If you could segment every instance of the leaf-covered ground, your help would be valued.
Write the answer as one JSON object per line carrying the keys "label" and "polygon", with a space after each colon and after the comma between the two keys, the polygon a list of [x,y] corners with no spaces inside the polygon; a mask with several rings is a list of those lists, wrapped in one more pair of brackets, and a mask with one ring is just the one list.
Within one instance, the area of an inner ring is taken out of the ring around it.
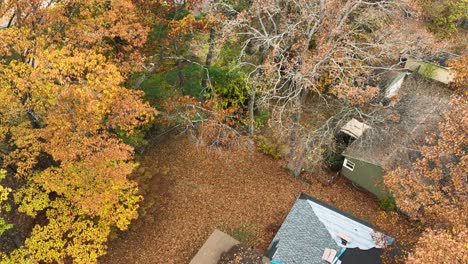
{"label": "leaf-covered ground", "polygon": [[407,231],[410,227],[408,221],[394,213],[386,213],[379,209],[377,201],[366,193],[360,192],[345,179],[341,177],[330,186],[325,186],[314,180],[309,183],[293,178],[281,167],[281,162],[259,153],[225,151],[215,150],[195,145],[188,137],[173,137],[162,142],[156,143],[145,152],[141,159],[142,166],[138,171],[144,175],[140,180],[145,197],[140,210],[140,218],[132,224],[129,231],[121,234],[109,244],[108,255],[100,259],[100,263],[188,263],[216,227],[255,247],[260,253],[264,253],[277,230],[286,216],[298,195],[302,192],[318,198],[358,217],[378,225],[398,240],[402,241],[403,236],[415,235]]}

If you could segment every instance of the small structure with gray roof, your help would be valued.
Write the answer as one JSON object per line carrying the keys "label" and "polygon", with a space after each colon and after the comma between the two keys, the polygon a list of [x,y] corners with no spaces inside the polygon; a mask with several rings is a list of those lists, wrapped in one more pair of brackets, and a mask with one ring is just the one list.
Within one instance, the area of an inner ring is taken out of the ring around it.
{"label": "small structure with gray roof", "polygon": [[[272,263],[295,264],[310,264],[337,263],[349,264],[360,263],[373,263],[378,264],[382,262],[380,256],[383,252],[383,246],[393,243],[393,239],[379,232],[374,231],[371,225],[363,221],[305,194],[301,193],[274,238],[266,254],[272,261]],[[328,262],[324,260],[325,255],[330,251],[334,252]]]}

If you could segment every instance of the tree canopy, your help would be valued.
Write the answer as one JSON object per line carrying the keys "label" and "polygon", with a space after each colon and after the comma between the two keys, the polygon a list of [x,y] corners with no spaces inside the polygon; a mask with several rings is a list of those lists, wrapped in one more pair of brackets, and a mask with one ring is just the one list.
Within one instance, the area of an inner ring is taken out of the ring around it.
{"label": "tree canopy", "polygon": [[0,86],[0,141],[8,145],[8,154],[3,157],[3,164],[14,177],[14,200],[19,206],[17,211],[36,219],[37,223],[22,247],[3,259],[8,262],[61,262],[71,258],[77,263],[94,263],[105,251],[105,243],[112,227],[124,230],[137,215],[138,202],[143,198],[138,195],[137,184],[128,178],[136,166],[133,160],[133,148],[118,138],[116,131],[122,131],[130,135],[152,120],[156,114],[155,110],[142,100],[143,93],[123,87],[124,77],[132,67],[140,62],[134,48],[141,47],[146,37],[145,27],[137,22],[131,11],[135,9],[131,1],[50,1],[46,6],[44,1],[13,1],[1,6],[5,14],[12,14],[14,23],[10,26],[0,30]]}
{"label": "tree canopy", "polygon": [[[463,263],[467,261],[467,250],[464,244],[467,238],[466,225],[468,219],[464,212],[468,209],[466,199],[468,160],[467,150],[468,142],[468,106],[466,98],[454,98],[451,103],[452,109],[445,114],[445,120],[440,124],[438,133],[428,138],[427,145],[421,147],[421,158],[412,164],[412,168],[399,167],[389,173],[384,179],[387,186],[389,186],[397,202],[398,207],[411,216],[423,222],[427,229],[417,243],[416,251],[409,256],[409,263],[433,263],[456,262]],[[448,250],[454,254],[447,254]]]}
{"label": "tree canopy", "polygon": [[[423,146],[415,146],[422,156],[409,167],[396,167],[385,176],[385,183],[391,191],[400,210],[422,225],[425,231],[415,242],[416,247],[407,257],[408,263],[468,262],[466,251],[466,185],[468,130],[466,48],[451,38],[463,38],[467,1],[339,0],[181,0],[9,0],[0,2],[0,236],[19,233],[13,247],[0,253],[0,263],[94,263],[105,254],[108,238],[127,228],[136,217],[143,197],[139,190],[138,153],[146,142],[146,132],[191,131],[199,140],[211,146],[229,149],[257,144],[258,149],[276,158],[283,157],[289,172],[298,177],[305,170],[312,174],[323,168],[323,162],[341,165],[343,146],[337,146],[337,131],[353,117],[375,128],[386,121],[377,118],[376,111],[394,107],[383,99],[382,76],[390,71],[403,72],[406,57],[440,63],[441,69],[457,73],[447,92],[454,96],[444,120]],[[459,57],[453,50],[465,52]],[[443,253],[456,250],[451,256]]]}

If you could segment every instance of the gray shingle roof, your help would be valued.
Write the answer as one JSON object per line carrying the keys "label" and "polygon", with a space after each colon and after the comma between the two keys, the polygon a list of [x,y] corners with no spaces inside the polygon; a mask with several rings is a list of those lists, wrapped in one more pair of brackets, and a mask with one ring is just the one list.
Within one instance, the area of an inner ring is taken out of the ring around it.
{"label": "gray shingle roof", "polygon": [[298,199],[289,213],[280,229],[273,240],[272,245],[276,246],[276,251],[269,257],[276,261],[282,262],[288,264],[316,264],[323,263],[321,258],[325,248],[330,248],[339,251],[340,247],[335,242],[323,224],[315,214],[312,208],[305,199]]}
{"label": "gray shingle roof", "polygon": [[[373,230],[369,224],[309,196],[301,194],[295,203],[273,240],[266,254],[270,258],[275,261],[286,264],[323,264],[322,257],[325,248],[329,248],[340,252],[344,246],[340,245],[336,238],[336,233],[341,232],[350,236],[353,242],[349,243],[343,257],[347,257],[347,261],[353,261],[359,263],[360,260],[369,259],[378,259],[382,251],[375,242],[367,240]],[[360,247],[366,249],[361,251]]]}

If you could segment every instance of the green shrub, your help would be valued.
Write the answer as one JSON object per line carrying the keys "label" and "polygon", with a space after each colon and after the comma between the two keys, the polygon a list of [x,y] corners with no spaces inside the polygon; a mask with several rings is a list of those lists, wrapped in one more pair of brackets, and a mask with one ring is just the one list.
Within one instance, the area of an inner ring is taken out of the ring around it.
{"label": "green shrub", "polygon": [[424,63],[421,67],[419,71],[418,72],[423,76],[429,79],[435,77],[435,74],[438,68],[437,66],[430,63]]}
{"label": "green shrub", "polygon": [[209,74],[211,87],[204,93],[201,83],[203,72],[202,66],[191,64],[184,67],[181,72],[184,81],[181,86],[179,82],[178,70],[175,68],[167,72],[154,74],[140,85],[140,89],[144,91],[147,98],[156,106],[171,95],[175,93],[186,95],[200,99],[203,97],[215,97],[218,101],[219,108],[226,108],[232,106],[241,106],[245,105],[249,97],[249,88],[247,85],[247,75],[241,71],[228,71],[218,67],[210,67]]}
{"label": "green shrub", "polygon": [[233,7],[233,9],[237,11],[238,12],[240,12],[247,9],[251,6],[251,1],[247,0],[225,0],[225,2]]}
{"label": "green shrub", "polygon": [[124,131],[117,131],[117,134],[120,139],[125,143],[132,146],[136,149],[138,149],[148,144],[148,142],[145,138],[145,132],[139,130],[134,132],[134,133],[130,135]]}
{"label": "green shrub", "polygon": [[6,223],[4,219],[0,217],[0,236],[6,231],[12,228],[13,226],[13,224],[10,224]]}
{"label": "green shrub", "polygon": [[276,159],[282,158],[281,157],[281,149],[279,145],[274,143],[269,139],[266,137],[261,135],[257,137],[257,149],[261,152]]}
{"label": "green shrub", "polygon": [[146,79],[140,86],[140,89],[144,91],[147,98],[156,103],[159,100],[163,100],[176,92],[198,98],[203,97],[201,84],[202,70],[201,66],[194,64],[190,64],[183,67],[181,71],[184,82],[180,87],[178,72],[176,67],[166,72],[153,74],[150,78]]}
{"label": "green shrub", "polygon": [[138,153],[142,148],[148,144],[147,135],[148,131],[153,127],[154,123],[155,122],[151,122],[146,125],[137,129],[136,129],[130,134],[118,128],[114,131],[120,139],[126,144],[130,145],[135,148],[135,149]]}
{"label": "green shrub", "polygon": [[441,37],[448,37],[452,33],[458,30],[457,23],[467,15],[466,13],[468,9],[468,0],[424,0],[423,3],[424,12],[429,24],[428,26],[431,31],[435,33]]}
{"label": "green shrub", "polygon": [[219,58],[214,66],[224,68],[231,69],[235,68],[238,64],[238,60],[241,53],[242,47],[238,42],[234,41],[227,41],[220,50],[220,53]]}
{"label": "green shrub", "polygon": [[258,109],[255,114],[254,120],[255,122],[255,128],[256,130],[260,130],[263,128],[264,128],[268,121],[270,116],[270,112],[268,110],[264,109]]}
{"label": "green shrub", "polygon": [[342,167],[342,165],[344,161],[344,156],[341,155],[341,152],[336,152],[332,150],[328,150],[322,155],[323,160],[328,167],[333,171],[339,171]]}
{"label": "green shrub", "polygon": [[[190,64],[183,68],[182,73],[184,80],[183,86],[179,87],[182,91],[182,95],[188,95],[197,98],[203,98],[203,89],[201,85],[202,75],[203,71],[201,66],[196,64]],[[167,77],[168,77],[169,82],[175,86],[177,86],[179,82],[178,76],[177,69],[175,69],[169,73]]]}
{"label": "green shrub", "polygon": [[221,108],[225,108],[233,106],[238,107],[245,105],[249,97],[249,88],[247,84],[247,78],[246,74],[241,71],[228,71],[218,67],[213,66],[209,70],[209,75],[211,83],[211,90],[207,91],[209,92],[208,96],[212,95],[218,97],[218,103]]}
{"label": "green shrub", "polygon": [[380,200],[380,208],[386,211],[396,211],[397,208],[395,200],[393,196],[388,196]]}
{"label": "green shrub", "polygon": [[252,224],[246,223],[248,224],[243,224],[233,229],[231,233],[232,237],[233,237],[242,243],[249,244],[253,243],[254,242],[255,236],[254,226]]}
{"label": "green shrub", "polygon": [[148,99],[154,106],[158,106],[158,104],[169,97],[176,92],[176,88],[165,80],[165,75],[160,73],[156,73],[151,76],[140,84],[140,89],[144,91],[146,99]]}

